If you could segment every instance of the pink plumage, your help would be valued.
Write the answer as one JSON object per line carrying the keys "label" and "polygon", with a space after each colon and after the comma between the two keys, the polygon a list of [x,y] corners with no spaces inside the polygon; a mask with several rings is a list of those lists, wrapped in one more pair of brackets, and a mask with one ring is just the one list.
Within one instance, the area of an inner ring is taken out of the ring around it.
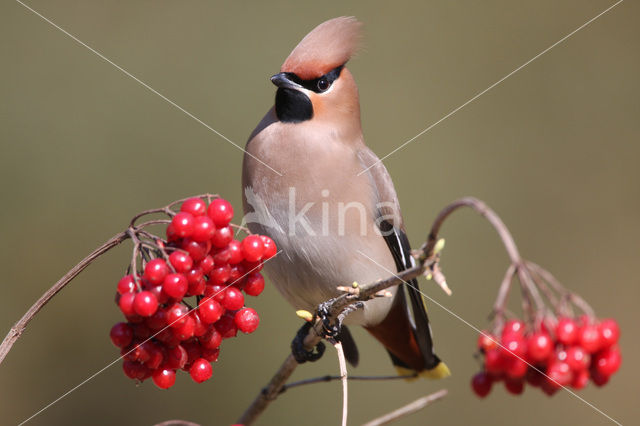
{"label": "pink plumage", "polygon": [[353,17],[339,17],[327,21],[319,25],[308,34],[304,38],[293,50],[281,67],[281,72],[291,72],[303,79],[311,79],[319,77],[336,67],[345,64],[354,54],[358,48],[361,37],[361,28],[362,24]]}

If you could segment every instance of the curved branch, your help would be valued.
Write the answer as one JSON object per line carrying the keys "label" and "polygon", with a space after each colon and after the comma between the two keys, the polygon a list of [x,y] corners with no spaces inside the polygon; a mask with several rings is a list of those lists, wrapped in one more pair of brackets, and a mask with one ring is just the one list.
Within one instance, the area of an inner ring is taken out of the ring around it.
{"label": "curved branch", "polygon": [[121,232],[110,239],[91,253],[69,271],[37,300],[18,322],[15,323],[0,345],[0,365],[15,342],[24,331],[30,321],[49,301],[52,298],[74,278],[96,259],[112,248],[118,245],[130,236],[125,232]]}

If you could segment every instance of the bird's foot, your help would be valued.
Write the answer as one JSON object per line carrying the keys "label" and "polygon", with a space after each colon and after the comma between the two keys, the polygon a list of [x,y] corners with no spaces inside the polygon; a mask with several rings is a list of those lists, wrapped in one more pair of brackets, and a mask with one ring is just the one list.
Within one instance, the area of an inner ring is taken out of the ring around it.
{"label": "bird's foot", "polygon": [[333,302],[333,299],[322,303],[318,307],[318,318],[322,321],[325,332],[325,337],[328,339],[332,339],[336,337],[339,333],[341,326],[341,321],[339,320],[334,323],[331,320],[331,313],[329,309]]}
{"label": "bird's foot", "polygon": [[304,341],[307,336],[312,325],[312,322],[306,322],[298,331],[291,344],[292,354],[297,362],[301,364],[308,361],[310,362],[314,362],[321,358],[326,348],[324,343],[320,342],[315,346],[314,350],[309,351],[305,348]]}

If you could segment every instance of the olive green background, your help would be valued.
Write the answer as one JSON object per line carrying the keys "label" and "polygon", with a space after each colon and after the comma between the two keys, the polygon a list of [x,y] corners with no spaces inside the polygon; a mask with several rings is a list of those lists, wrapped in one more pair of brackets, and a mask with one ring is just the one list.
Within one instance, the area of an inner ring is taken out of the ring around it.
{"label": "olive green background", "polygon": [[[523,255],[543,265],[589,301],[601,317],[616,317],[622,326],[623,367],[605,388],[587,387],[578,395],[622,423],[637,423],[639,384],[638,304],[640,107],[640,5],[627,0],[386,160],[397,189],[413,245],[419,245],[440,208],[457,197],[474,194],[496,209],[515,236]],[[268,80],[302,36],[326,18],[354,14],[365,23],[365,47],[349,65],[359,85],[366,141],[381,157],[613,4],[609,1],[514,1],[303,2],[31,1],[27,4],[240,145],[273,102],[274,88]],[[240,209],[240,151],[13,0],[0,5],[0,192],[3,198],[0,213],[0,328],[3,334],[45,290],[90,251],[124,227],[133,214],[195,193],[218,192]],[[31,421],[30,425],[148,425],[175,417],[210,425],[233,423],[285,357],[299,321],[271,285],[260,298],[250,300],[263,321],[257,333],[225,342],[212,380],[197,386],[182,372],[172,390],[160,391],[150,381],[136,388],[115,363]],[[101,258],[44,308],[0,367],[0,424],[17,424],[118,358],[109,340],[108,330],[121,316],[112,301],[116,284],[130,256],[128,243]],[[609,424],[608,419],[565,391],[550,398],[531,388],[519,397],[508,396],[500,384],[485,401],[473,397],[468,382],[479,367],[473,358],[476,332],[442,309],[429,302],[438,353],[453,370],[453,377],[443,381],[350,384],[350,424],[358,424],[443,387],[451,393],[445,400],[397,423],[404,425],[513,424]],[[508,260],[492,228],[470,210],[456,213],[442,229],[447,242],[442,264],[454,293],[450,298],[432,285],[423,284],[427,294],[470,323],[483,328]],[[324,383],[285,393],[263,415],[260,424],[338,424],[340,415],[341,384]],[[362,361],[357,374],[393,374],[387,355],[369,336],[357,329]],[[331,348],[319,363],[299,367],[295,379],[338,372],[337,361]]]}

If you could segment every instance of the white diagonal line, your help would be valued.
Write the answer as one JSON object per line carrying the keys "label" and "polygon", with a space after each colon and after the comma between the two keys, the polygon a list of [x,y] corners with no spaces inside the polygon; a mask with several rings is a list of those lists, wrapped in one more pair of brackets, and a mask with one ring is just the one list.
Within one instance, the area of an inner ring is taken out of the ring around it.
{"label": "white diagonal line", "polygon": [[593,22],[623,2],[625,0],[618,0],[618,1],[556,42],[539,53],[491,85],[448,113],[444,116],[426,128],[413,137],[402,144],[356,175],[359,176],[398,151],[424,134],[480,97],[534,61],[560,44]]}
{"label": "white diagonal line", "polygon": [[158,91],[137,77],[126,70],[95,49],[85,43],[72,34],[53,22],[49,19],[20,0],[15,1],[30,11],[93,53],[116,68],[123,73],[137,82],[144,87],[164,100],[168,103],[188,116],[232,145],[245,153],[278,175],[283,176],[281,173],[270,166],[260,159],[244,150],[243,148],[221,133]]}
{"label": "white diagonal line", "polygon": [[[21,426],[28,422],[70,394],[103,372],[123,358],[135,350],[135,347],[144,344],[181,319],[197,308],[197,307],[189,310],[184,314],[152,335],[142,342],[135,345],[133,349],[117,358],[66,392],[17,425]],[[214,294],[203,299],[200,301],[208,301],[237,282],[245,277],[259,267],[258,265]],[[263,262],[263,264],[278,256],[282,251],[280,250],[272,257]]]}
{"label": "white diagonal line", "polygon": [[530,367],[568,392],[572,395],[614,423],[621,426],[623,425],[608,415],[591,403],[587,401],[568,388],[562,385],[528,362],[494,339],[466,320],[438,302],[414,286],[399,277],[396,272],[391,271],[363,252],[357,249],[357,252],[388,273],[401,280],[402,282],[415,290],[430,301],[438,306],[477,332],[488,338],[515,357],[526,363]]}

